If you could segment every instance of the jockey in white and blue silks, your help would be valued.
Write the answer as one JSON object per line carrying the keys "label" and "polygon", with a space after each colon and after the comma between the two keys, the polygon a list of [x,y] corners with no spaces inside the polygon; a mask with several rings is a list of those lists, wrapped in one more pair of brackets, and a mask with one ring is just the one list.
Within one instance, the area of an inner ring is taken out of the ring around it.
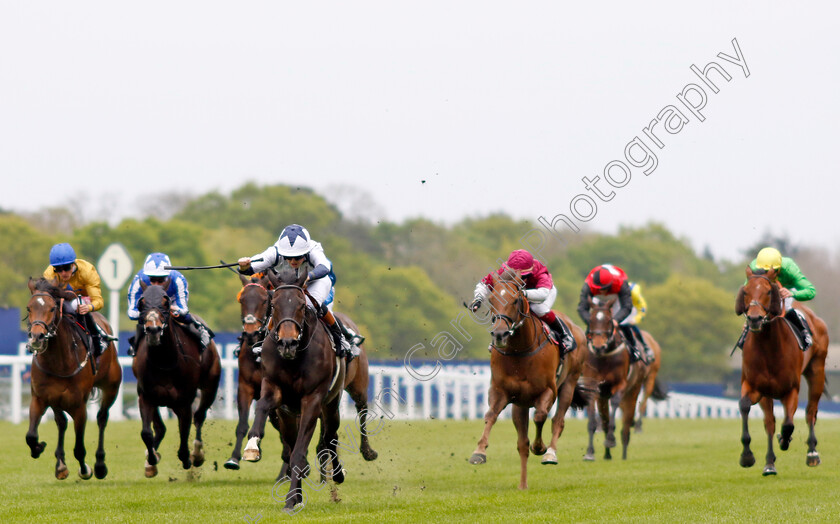
{"label": "jockey in white and blue silks", "polygon": [[[329,327],[336,346],[336,352],[339,357],[347,356],[349,360],[358,355],[359,349],[349,342],[356,335],[351,333],[332,314],[335,278],[331,262],[326,256],[320,243],[314,240],[305,228],[297,224],[292,224],[285,228],[276,242],[261,253],[248,257],[244,257],[238,260],[240,273],[248,275],[261,272],[276,266],[283,261],[293,268],[298,270],[305,262],[310,267],[305,288],[309,295],[307,299],[309,306],[315,310],[319,317],[323,317]],[[361,336],[358,340],[354,343],[361,343]]]}
{"label": "jockey in white and blue silks", "polygon": [[[163,253],[157,252],[148,255],[141,270],[134,277],[129,287],[128,294],[128,317],[132,320],[138,320],[140,316],[138,304],[145,287],[152,285],[166,286],[166,292],[170,300],[170,314],[175,317],[182,323],[194,330],[203,348],[207,346],[212,336],[207,328],[190,314],[188,306],[189,291],[187,281],[183,274],[175,270],[164,269],[171,264],[169,257]],[[144,329],[142,325],[138,323],[136,336],[130,342],[131,348],[128,353],[132,355]]]}

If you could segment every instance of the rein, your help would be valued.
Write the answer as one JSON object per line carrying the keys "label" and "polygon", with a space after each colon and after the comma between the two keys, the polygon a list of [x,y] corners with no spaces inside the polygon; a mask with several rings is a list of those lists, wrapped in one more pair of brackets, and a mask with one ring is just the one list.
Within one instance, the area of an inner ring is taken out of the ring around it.
{"label": "rein", "polygon": [[[763,327],[779,317],[780,316],[771,316],[768,312],[766,308],[756,300],[751,300],[748,307],[756,306],[760,308],[763,313],[761,320],[760,325],[757,331],[760,331]],[[753,274],[747,279],[750,280],[757,278],[765,279],[771,286],[776,286],[777,284],[769,279],[766,275],[760,274]]]}
{"label": "rein", "polygon": [[[517,322],[511,317],[507,315],[499,313],[492,316],[492,321],[503,320],[508,325],[507,334],[511,338],[515,333],[526,321],[530,319],[538,338],[542,332],[536,320],[530,313],[526,313],[517,307],[517,311],[521,317]],[[535,354],[541,351],[544,346],[549,342],[550,338],[546,335],[543,341],[535,349],[525,352],[518,352],[506,351],[497,347],[495,344],[491,343],[490,347],[501,355],[515,357],[527,357]],[[518,301],[521,297],[521,287],[517,296]]]}
{"label": "rein", "polygon": [[[299,333],[296,339],[300,343],[303,338],[305,330],[309,335],[306,340],[306,343],[299,347],[296,351],[298,352],[306,350],[309,346],[314,336],[314,330],[305,329],[309,326],[306,322],[306,313],[304,312],[304,321],[303,325],[295,319],[290,317],[285,317],[279,320],[276,327],[271,329],[271,334],[273,339],[276,343],[280,343],[279,330],[280,326],[286,322],[290,322],[297,328]],[[304,311],[306,310],[306,297],[312,298],[304,288],[294,285],[283,285],[275,288],[275,292],[282,289],[293,289],[301,292],[304,297]],[[317,303],[314,299],[313,302]]]}

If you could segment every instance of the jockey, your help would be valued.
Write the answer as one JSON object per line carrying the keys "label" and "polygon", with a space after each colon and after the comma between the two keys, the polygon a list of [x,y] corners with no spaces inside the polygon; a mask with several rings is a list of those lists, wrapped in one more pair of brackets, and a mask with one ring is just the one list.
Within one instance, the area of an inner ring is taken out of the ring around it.
{"label": "jockey", "polygon": [[[171,264],[169,257],[163,253],[157,252],[149,254],[145,260],[143,268],[135,275],[129,287],[128,294],[128,317],[132,320],[139,320],[140,316],[138,304],[145,287],[151,285],[158,285],[164,287],[170,300],[170,314],[187,327],[189,331],[201,344],[201,350],[206,349],[214,335],[198,318],[190,314],[188,307],[188,284],[186,279],[179,271],[164,269]],[[144,325],[138,321],[135,335],[129,339],[129,356],[135,356],[140,339],[144,333]]]}
{"label": "jockey", "polygon": [[[251,257],[243,257],[238,260],[240,274],[250,275],[256,272],[262,272],[284,261],[296,271],[306,263],[309,267],[306,286],[308,304],[315,310],[318,317],[324,319],[332,335],[336,353],[339,358],[347,358],[348,363],[361,353],[358,347],[365,338],[350,331],[332,313],[335,277],[330,260],[326,257],[321,244],[313,239],[305,228],[297,224],[292,224],[285,228],[275,243],[264,251]],[[254,353],[259,354],[261,347],[253,347]]]}
{"label": "jockey", "polygon": [[[510,255],[506,263],[495,272],[500,275],[508,268],[517,270],[524,282],[524,293],[529,303],[531,311],[551,328],[560,344],[561,359],[566,354],[578,347],[569,329],[565,324],[551,309],[557,295],[557,291],[553,283],[552,277],[548,270],[542,263],[535,259],[531,253],[525,250],[514,250]],[[477,311],[492,289],[493,283],[493,273],[491,272],[478,283],[474,291],[474,300],[468,307],[473,311]]]}
{"label": "jockey", "polygon": [[[626,273],[620,267],[609,264],[603,264],[592,269],[587,276],[581,291],[578,308],[579,314],[588,327],[590,318],[590,310],[589,299],[605,302],[614,297],[618,298],[612,309],[614,323],[622,330],[631,359],[631,363],[642,360],[648,365],[653,361],[654,355],[646,343],[639,329],[635,324],[646,314],[646,303],[641,295],[641,290],[639,286],[628,281]],[[638,299],[634,299],[631,285],[637,288]]]}
{"label": "jockey", "polygon": [[98,357],[107,347],[109,336],[102,332],[92,317],[91,312],[100,310],[104,305],[101,289],[100,277],[94,265],[86,260],[76,258],[76,253],[69,243],[60,243],[52,246],[49,256],[50,264],[43,273],[43,277],[48,280],[54,280],[59,288],[63,287],[75,293],[79,297],[72,301],[64,301],[64,312],[77,314],[84,320],[86,327],[92,338],[94,358]]}
{"label": "jockey", "polygon": [[[785,312],[785,317],[799,332],[802,344],[801,345],[803,352],[812,346],[812,336],[806,318],[801,311],[792,307],[793,300],[804,302],[814,298],[816,294],[815,286],[805,277],[798,266],[791,258],[783,257],[777,249],[770,247],[765,247],[759,251],[756,258],[749,265],[753,273],[761,274],[772,269],[776,270],[777,274],[776,278],[781,287],[780,292]],[[748,327],[745,323],[744,329],[736,346],[742,349],[747,335]]]}

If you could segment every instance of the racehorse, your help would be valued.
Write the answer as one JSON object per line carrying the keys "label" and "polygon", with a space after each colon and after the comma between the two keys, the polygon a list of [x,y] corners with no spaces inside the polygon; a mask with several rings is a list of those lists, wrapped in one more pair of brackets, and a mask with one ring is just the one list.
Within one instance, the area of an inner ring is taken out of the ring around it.
{"label": "racehorse", "polygon": [[[87,417],[87,404],[94,386],[101,391],[100,407],[97,416],[99,431],[96,459],[93,473],[99,480],[107,476],[104,446],[104,431],[108,421],[109,411],[117,396],[122,379],[122,373],[112,341],[96,362],[91,362],[86,340],[90,338],[80,332],[81,324],[72,316],[64,314],[63,302],[76,299],[75,293],[57,288],[54,282],[42,278],[36,281],[30,279],[28,284],[31,294],[27,307],[28,317],[28,348],[33,354],[31,374],[30,426],[25,438],[33,458],[39,458],[47,443],[38,441],[38,425],[47,408],[52,408],[58,429],[58,441],[55,453],[56,460],[55,475],[60,481],[68,477],[68,469],[65,463],[64,442],[68,414],[72,417],[75,431],[74,455],[80,465],[79,476],[85,480],[91,478],[91,469],[85,462],[84,436]],[[111,327],[101,314],[93,313],[94,319],[108,334],[112,334]]]}
{"label": "racehorse", "polygon": [[[207,412],[215,398],[221,374],[220,358],[213,340],[202,352],[199,343],[188,332],[188,328],[170,318],[170,300],[165,291],[166,286],[141,284],[143,292],[138,304],[140,315],[139,321],[143,324],[145,333],[138,343],[133,365],[133,372],[137,379],[138,400],[142,422],[141,437],[147,449],[145,475],[148,479],[157,475],[157,464],[160,460],[159,447],[167,430],[157,409],[162,406],[172,409],[178,419],[180,435],[180,445],[177,455],[184,469],[201,466],[205,460],[201,430]],[[196,430],[193,452],[189,451],[187,443],[193,419]],[[193,416],[193,403],[200,390],[200,402]]]}
{"label": "racehorse", "polygon": [[616,445],[614,431],[616,426],[615,417],[616,409],[620,407],[622,411],[622,459],[626,459],[630,436],[630,430],[634,420],[638,396],[644,385],[650,383],[651,394],[663,391],[656,383],[656,370],[652,366],[659,363],[661,351],[659,345],[648,332],[642,330],[642,335],[654,354],[655,360],[650,365],[641,360],[631,364],[627,348],[628,343],[620,330],[613,321],[612,308],[617,299],[613,298],[605,302],[593,300],[589,297],[590,313],[589,326],[586,332],[587,348],[587,359],[583,375],[585,384],[598,390],[599,394],[591,400],[587,408],[589,441],[584,460],[595,461],[593,439],[598,427],[598,418],[605,435],[605,459],[612,459],[610,449]]}
{"label": "racehorse", "polygon": [[763,476],[776,474],[773,438],[776,423],[773,408],[773,399],[779,399],[784,407],[784,419],[778,440],[781,450],[788,450],[794,428],[793,418],[798,404],[801,374],[808,382],[808,401],[806,409],[806,419],[809,429],[806,464],[814,467],[821,463],[816,447],[817,441],[814,431],[820,397],[823,393],[825,382],[825,363],[829,343],[826,324],[807,307],[797,302],[796,308],[805,313],[814,341],[808,351],[802,352],[793,329],[784,318],[780,287],[776,279],[776,270],[754,272],[748,267],[746,271],[747,281],[737,294],[735,310],[738,315],[745,314],[749,330],[743,346],[740,409],[742,417],[742,452],[739,463],[743,467],[751,467],[756,462],[750,447],[751,438],[748,429],[748,416],[752,405],[759,403],[764,413],[764,426],[769,441]]}
{"label": "racehorse", "polygon": [[[469,460],[471,464],[485,464],[489,434],[500,413],[508,404],[512,404],[512,418],[518,434],[517,446],[521,463],[519,489],[527,489],[527,461],[529,454],[528,426],[530,407],[535,408],[534,421],[536,428],[536,440],[529,448],[535,455],[546,455],[543,464],[557,464],[556,449],[557,441],[564,428],[566,412],[570,405],[580,409],[587,404],[587,393],[577,382],[583,370],[585,337],[582,329],[574,324],[566,315],[556,313],[570,328],[578,345],[577,349],[565,356],[562,368],[558,346],[549,336],[541,321],[530,313],[529,303],[523,292],[523,282],[517,271],[508,269],[500,275],[493,275],[493,286],[487,301],[492,312],[491,341],[491,383],[488,393],[489,408],[485,415],[485,427],[476,449]],[[552,439],[547,449],[542,439],[542,428],[556,399],[556,412],[552,420]]]}
{"label": "racehorse", "polygon": [[255,419],[248,435],[249,439],[244,452],[244,460],[255,461],[260,459],[259,441],[263,438],[266,419],[271,410],[277,409],[280,416],[284,449],[291,450],[289,458],[285,457],[279,478],[289,476],[290,487],[286,497],[285,509],[290,510],[302,500],[301,481],[308,473],[306,454],[319,417],[322,423],[321,439],[317,448],[317,455],[323,480],[326,476],[325,467],[331,465],[333,482],[341,484],[344,480],[344,470],[337,454],[338,431],[340,422],[339,405],[345,378],[345,361],[336,357],[331,336],[312,308],[307,307],[307,295],[304,286],[308,272],[285,268],[278,274],[279,284],[273,291],[270,316],[261,353],[263,376],[260,398],[256,406]]}
{"label": "racehorse", "polygon": [[[264,339],[270,311],[271,291],[279,284],[276,280],[272,283],[270,276],[255,279],[240,275],[243,286],[237,297],[240,304],[243,329],[240,339],[238,362],[239,367],[237,400],[239,419],[236,431],[236,442],[230,458],[224,465],[227,469],[239,470],[240,453],[242,442],[249,429],[248,420],[251,402],[260,397],[262,377],[262,368],[251,348]],[[360,423],[360,452],[366,461],[377,459],[377,454],[370,446],[366,429],[367,405],[367,391],[369,382],[368,361],[364,347],[360,347],[362,353],[348,365],[345,380],[345,388],[355,403]],[[336,313],[345,326],[349,326],[358,333],[358,328],[345,314]],[[276,429],[281,431],[275,409],[268,413],[269,420]],[[288,459],[290,451],[285,448],[283,454],[284,459]]]}

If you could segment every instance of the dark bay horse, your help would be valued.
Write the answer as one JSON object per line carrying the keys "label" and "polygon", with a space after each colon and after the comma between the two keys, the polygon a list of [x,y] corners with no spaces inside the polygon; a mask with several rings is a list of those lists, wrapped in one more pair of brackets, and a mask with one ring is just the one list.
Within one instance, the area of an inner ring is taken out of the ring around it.
{"label": "dark bay horse", "polygon": [[586,333],[587,345],[587,359],[583,373],[585,385],[598,391],[598,395],[591,400],[587,408],[589,441],[584,460],[595,461],[593,439],[598,427],[598,418],[605,435],[605,459],[612,459],[610,449],[616,445],[614,431],[616,426],[615,417],[617,407],[622,410],[622,459],[626,459],[630,438],[630,430],[633,425],[639,393],[646,384],[650,382],[651,394],[663,391],[656,383],[656,370],[652,366],[659,363],[661,351],[659,345],[647,331],[641,333],[656,357],[650,365],[641,360],[631,364],[627,344],[621,330],[613,323],[612,308],[617,299],[613,298],[606,302],[596,301],[589,297],[590,313],[589,326]]}
{"label": "dark bay horse", "polygon": [[804,376],[808,384],[808,401],[806,409],[806,419],[809,429],[806,465],[817,466],[820,462],[814,428],[816,423],[819,400],[824,391],[825,379],[825,363],[829,342],[826,324],[803,304],[796,303],[795,307],[804,313],[813,336],[813,344],[806,352],[801,351],[794,333],[784,318],[780,288],[775,270],[754,273],[747,267],[747,282],[740,290],[736,299],[736,314],[745,314],[749,330],[743,346],[740,409],[742,417],[742,452],[739,463],[743,467],[751,467],[756,462],[750,447],[751,438],[748,429],[748,417],[752,405],[759,403],[764,413],[764,423],[768,445],[763,475],[776,475],[775,456],[773,449],[773,437],[776,422],[773,410],[773,399],[779,399],[784,407],[784,419],[778,440],[781,450],[788,450],[794,428],[793,418],[798,404],[800,385],[800,376]]}
{"label": "dark bay horse", "polygon": [[337,453],[338,431],[340,423],[339,405],[345,378],[345,362],[335,356],[331,336],[312,308],[308,307],[305,287],[307,272],[286,268],[279,273],[280,284],[273,291],[270,317],[261,353],[263,376],[260,399],[257,403],[255,417],[244,453],[244,460],[255,461],[260,459],[259,441],[263,438],[266,420],[269,412],[276,409],[280,415],[284,450],[290,450],[290,456],[283,458],[284,465],[279,478],[289,475],[290,483],[285,506],[289,510],[302,501],[301,481],[308,473],[306,455],[319,417],[323,427],[317,453],[323,479],[327,463],[331,466],[333,482],[343,483],[344,471]]}
{"label": "dark bay horse", "polygon": [[[536,455],[546,455],[543,464],[556,464],[556,445],[565,423],[565,413],[571,405],[581,409],[587,402],[585,391],[577,382],[583,370],[585,338],[582,329],[574,324],[566,315],[555,313],[570,327],[579,347],[565,356],[562,369],[558,372],[561,362],[558,346],[549,337],[540,320],[530,313],[529,303],[523,293],[522,280],[518,273],[510,269],[495,278],[487,302],[493,313],[491,332],[491,383],[488,394],[489,409],[486,413],[484,431],[470,460],[471,464],[485,464],[489,434],[499,415],[508,404],[512,404],[512,418],[518,434],[517,446],[521,463],[519,489],[527,489],[527,461],[529,454],[528,426],[530,407],[535,408],[534,421],[536,428],[536,439],[529,449]],[[542,441],[542,430],[554,401],[558,401],[552,423],[552,437],[548,449]]]}
{"label": "dark bay horse", "polygon": [[[133,371],[137,379],[138,398],[142,423],[141,437],[147,449],[145,475],[150,478],[157,475],[157,464],[160,460],[159,446],[164,437],[166,429],[159,412],[159,407],[168,407],[175,413],[178,419],[180,433],[180,445],[177,455],[184,469],[201,466],[205,462],[201,430],[208,410],[215,399],[221,373],[220,358],[213,340],[204,351],[200,351],[200,344],[188,333],[188,329],[170,318],[170,301],[164,286],[140,284],[144,289],[138,307],[145,334],[137,344],[137,350],[133,365]],[[196,430],[194,448],[191,454],[187,444],[193,419]],[[200,390],[200,402],[193,416],[193,403]]]}
{"label": "dark bay horse", "polygon": [[[117,396],[122,379],[122,373],[114,346],[111,342],[94,365],[90,361],[85,339],[76,327],[80,324],[74,317],[63,312],[63,302],[77,298],[73,293],[56,287],[54,282],[41,278],[37,281],[29,280],[31,296],[27,306],[28,318],[28,348],[32,352],[30,422],[26,440],[33,458],[39,458],[47,443],[38,441],[38,425],[47,408],[52,408],[58,429],[58,441],[55,453],[56,460],[55,477],[62,480],[68,477],[68,469],[65,463],[64,438],[68,423],[67,414],[72,417],[76,436],[74,455],[80,464],[79,476],[83,479],[91,478],[91,469],[85,462],[84,436],[87,417],[87,404],[94,386],[102,391],[97,420],[99,429],[98,444],[93,472],[98,480],[107,476],[104,446],[104,432],[108,421],[109,411]],[[112,334],[111,327],[101,314],[93,313],[94,319],[108,334]]]}
{"label": "dark bay horse", "polygon": [[[248,277],[240,275],[243,286],[236,299],[240,302],[243,331],[240,337],[241,344],[239,349],[238,364],[239,368],[237,401],[239,420],[236,431],[236,441],[231,457],[224,465],[227,469],[239,469],[242,441],[249,430],[248,419],[251,402],[259,399],[261,390],[262,368],[251,348],[257,343],[263,341],[270,312],[271,291],[279,284],[268,276],[261,278]],[[344,389],[354,400],[360,425],[360,452],[367,461],[375,460],[378,455],[370,446],[366,428],[368,408],[367,399],[369,380],[369,366],[366,350],[362,344],[360,355],[347,366]],[[348,316],[342,313],[334,313],[346,325],[358,333],[358,328]],[[268,415],[270,423],[281,432],[276,410],[271,410]],[[283,455],[287,460],[291,451],[284,449]]]}

